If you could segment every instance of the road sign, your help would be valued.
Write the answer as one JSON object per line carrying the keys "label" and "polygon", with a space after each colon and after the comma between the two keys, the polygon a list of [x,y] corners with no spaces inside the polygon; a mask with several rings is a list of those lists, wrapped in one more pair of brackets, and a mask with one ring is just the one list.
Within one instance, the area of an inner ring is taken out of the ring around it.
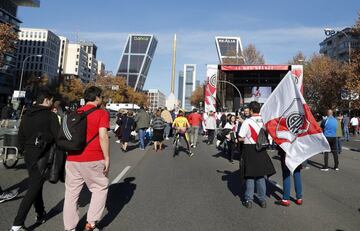
{"label": "road sign", "polygon": [[26,91],[19,91],[15,90],[13,93],[13,98],[25,98],[26,95]]}

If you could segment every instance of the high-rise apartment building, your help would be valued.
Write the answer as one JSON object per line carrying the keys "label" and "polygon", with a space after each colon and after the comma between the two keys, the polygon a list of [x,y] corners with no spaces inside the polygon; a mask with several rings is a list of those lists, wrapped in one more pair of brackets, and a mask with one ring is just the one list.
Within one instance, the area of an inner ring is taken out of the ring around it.
{"label": "high-rise apartment building", "polygon": [[84,48],[83,50],[80,44],[73,43],[69,43],[67,46],[66,53],[66,58],[64,62],[64,75],[69,76],[73,76],[77,77],[83,81],[84,83],[88,83],[91,79],[90,78],[90,70],[88,67],[88,56],[87,52],[85,52]]}
{"label": "high-rise apartment building", "polygon": [[58,70],[59,58],[60,44],[61,42],[59,37],[54,33],[49,30],[45,29],[25,28],[20,28],[20,31],[18,33],[19,37],[17,55],[17,68],[19,76],[23,68],[24,72],[23,83],[30,77],[44,77],[46,76],[51,84],[55,84],[58,79]]}
{"label": "high-rise apartment building", "polygon": [[320,53],[325,55],[333,59],[336,59],[340,61],[345,61],[345,62],[349,61],[349,54],[354,50],[360,49],[360,35],[352,32],[352,28],[346,28],[341,31],[332,31],[331,35],[330,35],[320,43]]}
{"label": "high-rise apartment building", "polygon": [[[8,53],[4,55],[3,59],[3,63],[0,68],[0,104],[5,103],[12,94],[15,87],[16,88],[15,84],[17,80],[17,75],[16,67],[17,61],[16,52],[11,52],[13,53]],[[16,31],[18,31],[20,26],[21,22],[17,17],[17,10],[19,6],[38,7],[40,6],[40,0],[0,0],[0,23],[7,23],[13,26]]]}
{"label": "high-rise apartment building", "polygon": [[134,34],[129,34],[126,44],[117,69],[117,76],[122,76],[126,79],[127,85],[131,86],[137,91],[142,90],[144,86],[147,76],[158,42],[154,35]]}
{"label": "high-rise apartment building", "polygon": [[97,50],[97,46],[92,42],[82,41],[80,41],[81,48],[86,52],[88,56],[88,60],[87,63],[89,71],[88,76],[89,80],[95,80],[98,70],[98,63],[96,59]]}

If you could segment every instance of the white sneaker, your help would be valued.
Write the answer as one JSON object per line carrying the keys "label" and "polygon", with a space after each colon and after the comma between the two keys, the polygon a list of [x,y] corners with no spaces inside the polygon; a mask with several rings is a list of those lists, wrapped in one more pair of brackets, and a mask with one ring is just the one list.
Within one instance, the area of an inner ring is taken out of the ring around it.
{"label": "white sneaker", "polygon": [[216,147],[219,147],[221,142],[222,141],[218,140],[216,142]]}
{"label": "white sneaker", "polygon": [[167,137],[164,139],[169,140],[169,138]]}
{"label": "white sneaker", "polygon": [[121,143],[121,141],[119,140],[117,140],[116,143]]}

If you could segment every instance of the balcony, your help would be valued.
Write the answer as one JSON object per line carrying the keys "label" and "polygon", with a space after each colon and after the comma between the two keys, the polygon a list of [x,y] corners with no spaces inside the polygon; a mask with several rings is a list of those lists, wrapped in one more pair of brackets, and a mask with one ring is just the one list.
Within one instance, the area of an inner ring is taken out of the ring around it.
{"label": "balcony", "polygon": [[12,0],[17,6],[21,6],[34,7],[40,7],[40,0]]}

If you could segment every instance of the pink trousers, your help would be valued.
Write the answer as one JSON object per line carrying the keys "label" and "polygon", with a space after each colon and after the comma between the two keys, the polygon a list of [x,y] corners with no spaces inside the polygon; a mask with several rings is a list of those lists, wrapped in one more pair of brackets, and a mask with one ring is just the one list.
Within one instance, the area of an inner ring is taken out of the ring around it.
{"label": "pink trousers", "polygon": [[100,220],[104,210],[107,196],[109,180],[103,173],[105,165],[103,160],[99,161],[85,162],[77,162],[67,161],[65,168],[66,172],[65,185],[65,197],[63,213],[64,224],[65,230],[75,229],[79,221],[78,204],[79,196],[84,184],[85,183],[92,194],[87,216],[87,221],[91,224],[95,224],[95,222]]}

